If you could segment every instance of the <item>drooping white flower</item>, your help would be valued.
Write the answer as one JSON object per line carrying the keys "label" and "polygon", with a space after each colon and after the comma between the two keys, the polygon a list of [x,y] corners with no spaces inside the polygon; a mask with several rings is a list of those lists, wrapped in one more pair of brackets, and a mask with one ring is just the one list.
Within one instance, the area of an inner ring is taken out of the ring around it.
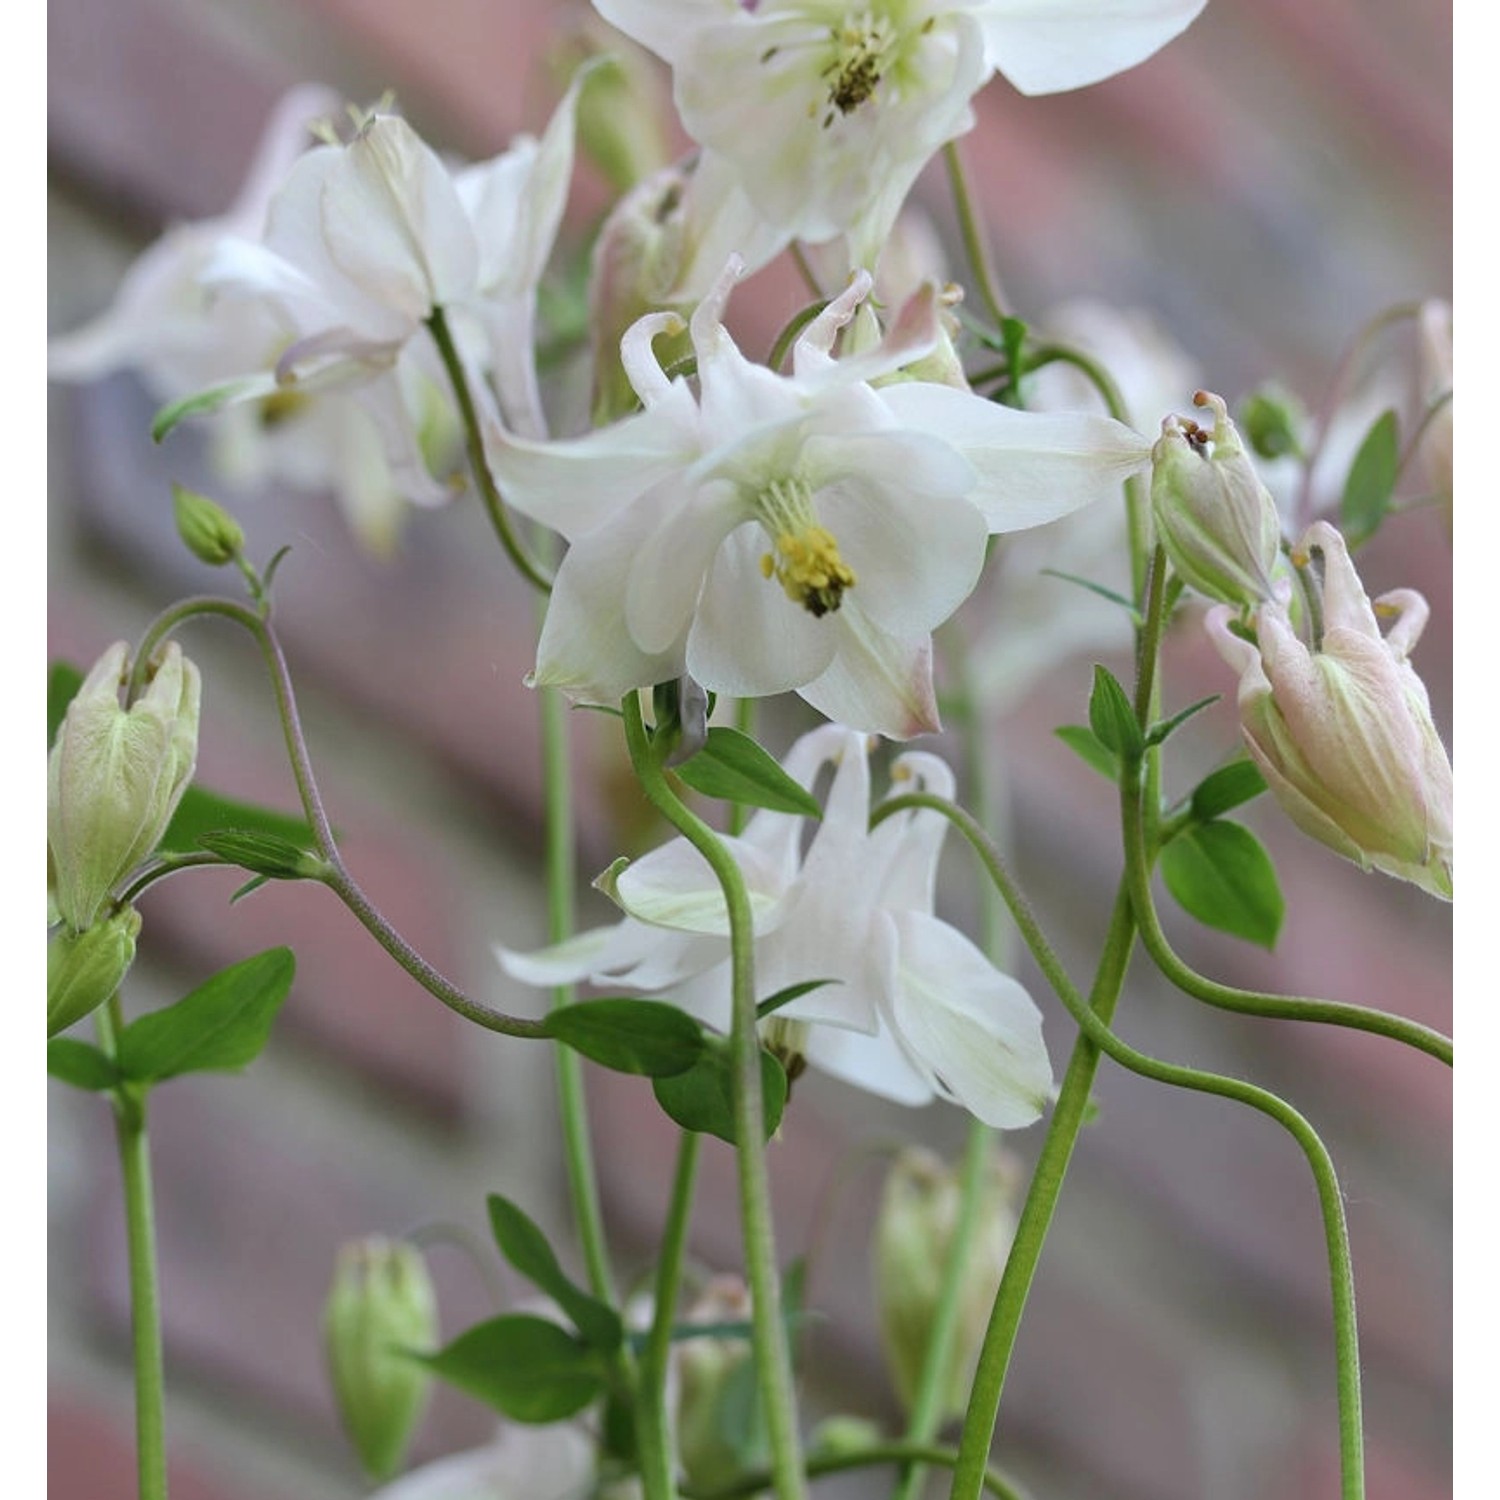
{"label": "drooping white flower", "polygon": [[[761,997],[806,980],[833,980],[791,1002],[762,1023],[764,1038],[795,1068],[802,1060],[877,1094],[912,1106],[947,1096],[996,1128],[1017,1128],[1037,1119],[1053,1084],[1037,1009],[1020,983],[998,971],[962,933],[933,915],[936,866],[947,822],[928,810],[895,814],[870,832],[870,778],[865,735],[831,724],[800,738],[783,762],[790,776],[810,789],[825,763],[837,765],[822,817],[804,858],[801,817],[761,810],[729,846],[747,879],[754,913],[756,986]],[[628,914],[624,921],[532,955],[499,950],[504,968],[523,982],[551,985],[585,980],[662,993],[720,1028],[728,1025],[730,1006],[727,919],[720,889],[707,865],[685,840],[676,839],[611,877],[611,892]],[[954,778],[945,763],[930,754],[911,751],[894,763],[893,792],[914,787],[951,796]]]}
{"label": "drooping white flower", "polygon": [[653,336],[682,327],[673,314],[652,314],[633,324],[622,343],[622,362],[645,411],[576,440],[542,445],[492,430],[490,460],[510,503],[570,539],[543,628],[534,680],[587,702],[615,703],[625,692],[689,673],[707,688],[738,697],[796,690],[829,718],[900,738],[938,725],[931,676],[931,631],[957,608],[979,577],[986,534],[1039,525],[1103,497],[1146,461],[1150,443],[1119,423],[1095,416],[1027,414],[930,382],[870,383],[930,350],[936,337],[935,292],[929,287],[899,312],[882,343],[857,356],[834,360],[831,345],[869,290],[865,272],[802,333],[788,377],[746,360],[723,327],[724,306],[741,268],[735,259],[690,320],[699,389],[666,375],[651,352]]}
{"label": "drooping white flower", "polygon": [[785,237],[819,241],[848,234],[853,264],[871,266],[911,184],[933,152],[974,124],[969,99],[998,69],[1026,94],[1077,88],[1136,65],[1187,26],[1205,0],[755,0],[594,0],[600,14],[673,65],[676,102],[688,133],[710,153],[726,159],[758,213]]}

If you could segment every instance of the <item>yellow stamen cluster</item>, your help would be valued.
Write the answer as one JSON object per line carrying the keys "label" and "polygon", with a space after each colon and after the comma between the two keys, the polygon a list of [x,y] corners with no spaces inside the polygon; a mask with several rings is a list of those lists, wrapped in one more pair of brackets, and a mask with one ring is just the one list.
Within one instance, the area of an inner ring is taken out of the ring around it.
{"label": "yellow stamen cluster", "polygon": [[261,426],[266,429],[273,429],[288,421],[302,412],[311,400],[306,393],[289,385],[270,394],[259,402],[258,413]]}
{"label": "yellow stamen cluster", "polygon": [[824,128],[830,126],[836,114],[848,115],[873,96],[883,76],[886,59],[898,38],[889,18],[877,18],[867,9],[849,13],[841,24],[831,29],[835,55],[821,73],[828,84],[828,107],[823,119]]}
{"label": "yellow stamen cluster", "polygon": [[844,592],[856,583],[856,575],[841,559],[835,538],[824,527],[812,525],[797,533],[783,532],[776,537],[775,553],[765,553],[761,560],[761,571],[766,578],[776,577],[789,599],[801,605],[817,618],[840,608]]}

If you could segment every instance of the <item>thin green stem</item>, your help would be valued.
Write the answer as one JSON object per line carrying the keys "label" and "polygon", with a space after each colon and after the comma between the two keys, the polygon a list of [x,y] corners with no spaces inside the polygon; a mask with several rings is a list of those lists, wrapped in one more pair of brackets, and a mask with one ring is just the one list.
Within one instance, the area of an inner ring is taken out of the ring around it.
{"label": "thin green stem", "polygon": [[298,795],[321,854],[330,866],[321,882],[334,892],[386,951],[415,980],[450,1009],[485,1029],[509,1035],[538,1039],[547,1035],[542,1023],[510,1016],[469,996],[443,976],[414,949],[386,919],[344,865],[313,772],[288,666],[272,623],[236,601],[211,597],[184,600],[163,613],[148,627],[137,654],[137,668],[160,641],[192,617],[218,615],[244,627],[259,644],[271,679]]}
{"label": "thin green stem", "polygon": [[806,256],[805,250],[800,242],[794,240],[789,247],[789,252],[806,286],[815,299],[826,299],[826,295]]}
{"label": "thin green stem", "polygon": [[676,798],[645,731],[637,696],[631,693],[623,701],[624,725],[632,763],[647,798],[706,859],[723,889],[730,928],[732,992],[731,1053],[742,1228],[757,1363],[776,1492],[780,1500],[804,1500],[805,1488],[788,1339],[783,1317],[771,1215],[754,985],[752,916],[743,875],[716,833]]}
{"label": "thin green stem", "polygon": [[[165,1440],[164,1392],[165,1379],[151,1167],[144,1092],[122,1088],[113,1092],[114,1117],[123,1184],[126,1219],[136,1413],[138,1500],[166,1500],[168,1492]],[[123,1023],[118,993],[98,1013],[98,1033],[103,1051],[113,1061]]]}
{"label": "thin green stem", "polygon": [[960,152],[955,141],[949,141],[944,147],[944,158],[966,256],[986,308],[998,333],[1007,317],[998,293],[985,241],[974,206]]}
{"label": "thin green stem", "polygon": [[821,297],[799,310],[781,330],[772,346],[766,366],[773,371],[779,371],[793,343],[801,332],[828,306],[828,300]]}
{"label": "thin green stem", "polygon": [[639,1383],[637,1395],[638,1429],[643,1439],[643,1479],[648,1497],[676,1495],[666,1389],[671,1340],[681,1282],[682,1265],[691,1213],[701,1137],[696,1132],[684,1131],[680,1135],[677,1164],[658,1257],[653,1320],[639,1364]]}
{"label": "thin green stem", "polygon": [[[918,1464],[953,1469],[958,1461],[958,1450],[946,1446],[905,1442],[888,1442],[846,1453],[811,1454],[807,1459],[806,1470],[809,1479],[870,1467],[898,1464],[903,1466]],[[740,1476],[727,1486],[713,1487],[683,1486],[683,1500],[741,1500],[761,1494],[772,1483],[772,1475],[763,1471]],[[993,1468],[986,1468],[982,1479],[983,1491],[1004,1500],[1024,1500],[1024,1494],[1017,1484]]]}
{"label": "thin green stem", "polygon": [[134,904],[147,889],[161,879],[187,869],[209,867],[226,867],[232,863],[218,855],[205,850],[196,852],[162,855],[140,873],[116,900],[116,906],[123,907]]}
{"label": "thin green stem", "polygon": [[1240,989],[1201,976],[1176,954],[1163,931],[1151,894],[1150,862],[1141,797],[1128,795],[1122,799],[1127,883],[1142,944],[1163,975],[1180,990],[1205,1003],[1234,1012],[1286,1020],[1321,1023],[1360,1030],[1399,1041],[1452,1066],[1453,1048],[1451,1039],[1439,1031],[1409,1019],[1364,1006],[1313,998],[1278,995]]}
{"label": "thin green stem", "polygon": [[427,321],[454,392],[465,434],[465,442],[470,468],[490,522],[502,547],[513,564],[536,588],[547,594],[552,589],[552,579],[525,551],[511,523],[510,516],[496,485],[484,451],[482,430],[462,362],[442,308],[435,308]]}
{"label": "thin green stem", "polygon": [[[1298,1111],[1273,1093],[1242,1080],[1160,1060],[1127,1045],[1110,1030],[1107,1017],[1078,993],[988,836],[965,810],[929,794],[906,794],[883,803],[877,812],[886,817],[898,811],[927,808],[943,813],[966,837],[1004,898],[1038,966],[1089,1042],[1133,1073],[1173,1086],[1232,1099],[1269,1116],[1294,1136],[1313,1173],[1322,1214],[1329,1269],[1335,1336],[1343,1500],[1362,1500],[1364,1492],[1361,1393],[1352,1268],[1342,1195],[1333,1162],[1316,1131]],[[970,1478],[965,1483],[964,1455],[972,1449],[987,1453],[994,1417],[970,1445],[970,1423],[966,1424],[952,1500],[975,1500],[980,1491]],[[1121,886],[1106,952],[1127,945],[1134,923],[1129,887]],[[986,1365],[988,1335],[970,1410],[971,1417],[982,1385],[991,1384]],[[1003,1280],[996,1313],[1007,1296]],[[998,1385],[993,1396],[998,1407]]]}

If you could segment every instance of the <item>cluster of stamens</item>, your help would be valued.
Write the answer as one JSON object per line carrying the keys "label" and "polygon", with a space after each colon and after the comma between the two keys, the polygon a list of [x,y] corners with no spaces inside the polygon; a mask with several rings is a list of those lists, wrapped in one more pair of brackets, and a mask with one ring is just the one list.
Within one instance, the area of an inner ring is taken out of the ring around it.
{"label": "cluster of stamens", "polygon": [[774,550],[763,554],[760,564],[764,578],[777,580],[788,598],[818,618],[840,608],[845,591],[856,584],[856,574],[841,558],[835,536],[815,521],[806,484],[798,480],[774,481],[758,498],[762,524],[774,540]]}
{"label": "cluster of stamens", "polygon": [[837,115],[848,115],[873,96],[883,76],[886,59],[897,39],[895,29],[886,17],[875,18],[868,8],[856,13],[851,12],[840,25],[829,29],[835,53],[820,75],[828,84],[827,105],[821,122],[828,129]]}

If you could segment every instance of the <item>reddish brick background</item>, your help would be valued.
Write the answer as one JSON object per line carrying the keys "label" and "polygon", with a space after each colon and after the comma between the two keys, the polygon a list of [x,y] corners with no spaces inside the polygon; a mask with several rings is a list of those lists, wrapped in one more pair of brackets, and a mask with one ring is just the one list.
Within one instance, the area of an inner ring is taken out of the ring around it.
{"label": "reddish brick background", "polygon": [[[542,1054],[470,1031],[386,962],[328,895],[291,886],[228,906],[232,881],[170,881],[149,899],[137,1005],[170,1000],[214,967],[278,941],[298,951],[298,987],[266,1056],[244,1079],[173,1084],[155,1114],[175,1489],[183,1500],[333,1500],[361,1493],[320,1377],[315,1315],[340,1238],[443,1220],[478,1230],[487,1189],[515,1196],[566,1243],[566,1211]],[[1226,392],[1274,373],[1316,391],[1351,332],[1386,303],[1449,290],[1448,7],[1410,0],[1213,0],[1194,30],[1143,69],[1080,94],[1026,101],[998,82],[980,99],[981,128],[966,142],[1011,298],[1028,310],[1080,292],[1151,307]],[[1299,1152],[1268,1123],[1220,1101],[1173,1093],[1105,1067],[1021,1335],[996,1453],[1047,1500],[1319,1500],[1336,1489],[1330,1318],[1316,1205]],[[396,561],[371,562],[323,498],[276,492],[239,505],[258,552],[293,541],[277,596],[316,759],[352,866],[415,944],[466,988],[517,1010],[537,1002],[497,972],[488,945],[542,939],[535,703],[520,681],[533,645],[531,599],[500,567],[474,508],[418,516]],[[54,0],[50,10],[51,321],[63,330],[103,306],[127,260],[164,221],[212,212],[227,202],[269,103],[286,83],[315,74],[360,99],[394,83],[414,118],[444,144],[480,154],[544,120],[551,100],[530,64],[570,7],[482,0],[175,5],[166,0]],[[1149,1051],[1250,1076],[1296,1100],[1325,1134],[1343,1173],[1360,1288],[1372,1500],[1428,1500],[1449,1493],[1449,1078],[1438,1065],[1371,1038],[1208,1013],[1169,989],[1138,959],[1119,1014],[1122,1034]],[[52,394],[49,576],[53,651],[83,661],[207,578],[171,539],[168,479],[213,487],[194,433],[149,446],[150,398],[128,377]],[[105,1109],[51,1087],[51,1492],[57,1500],[129,1495],[130,1410],[118,1191]],[[1260,805],[1249,814],[1296,898],[1274,957],[1167,919],[1186,958],[1228,981],[1384,1004],[1445,1028],[1451,1021],[1450,916],[1417,892],[1338,863]],[[782,1246],[799,1254],[834,1176],[848,1173],[814,1272],[809,1408],[896,1416],[875,1354],[867,1248],[879,1170],[850,1166],[852,1149],[901,1134],[957,1151],[963,1124],[954,1111],[902,1112],[808,1076],[772,1154]],[[1051,738],[1052,725],[1081,720],[1090,664],[1080,659],[1037,688],[991,737],[1010,791],[1017,868],[1075,977],[1085,977],[1119,870],[1110,793]],[[207,682],[202,774],[215,788],[292,806],[292,789],[256,660],[231,634],[207,626],[191,640]],[[638,1080],[589,1077],[610,1229],[625,1270],[643,1268],[670,1182],[673,1134]],[[1372,592],[1407,583],[1427,590],[1435,616],[1417,656],[1445,733],[1451,714],[1450,542],[1432,514],[1402,518],[1361,563]],[[585,878],[640,833],[607,719],[574,715]],[[694,1223],[693,1256],[710,1267],[738,1264],[731,1156],[710,1143]],[[432,1253],[450,1330],[490,1306],[481,1272],[447,1243]],[[1170,695],[1178,704],[1231,687],[1214,655],[1187,630],[1169,646]],[[491,1422],[472,1402],[437,1400],[417,1450],[428,1457],[480,1439]],[[746,323],[764,338],[798,297],[791,279],[772,276]],[[973,913],[972,872],[958,852],[944,865],[949,914]],[[1205,767],[1231,738],[1223,704],[1193,729]],[[936,172],[918,190],[947,231],[952,218]],[[1043,1001],[1059,1067],[1072,1031]],[[573,232],[603,200],[585,176]],[[607,920],[603,899],[584,894],[585,920]],[[1039,1145],[1034,1131],[1009,1143],[1028,1162]]]}

